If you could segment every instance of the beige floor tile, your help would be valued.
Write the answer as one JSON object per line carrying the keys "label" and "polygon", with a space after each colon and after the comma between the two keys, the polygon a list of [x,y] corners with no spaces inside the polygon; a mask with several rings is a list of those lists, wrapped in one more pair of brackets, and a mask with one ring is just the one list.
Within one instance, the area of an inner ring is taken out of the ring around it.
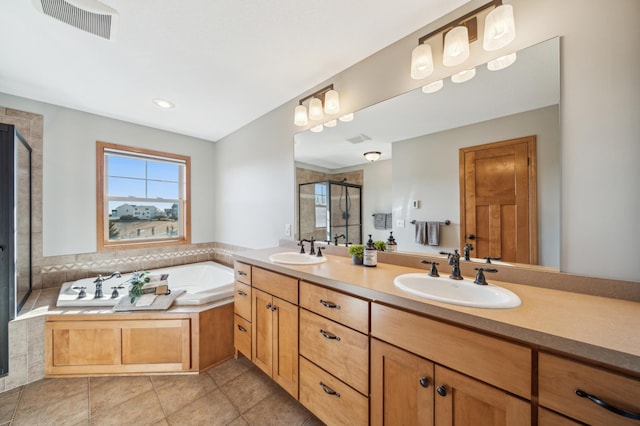
{"label": "beige floor tile", "polygon": [[73,378],[71,379],[46,379],[25,386],[12,425],[75,425],[87,419],[89,415],[88,404],[88,378]]}
{"label": "beige floor tile", "polygon": [[4,424],[11,421],[18,404],[22,387],[7,391],[0,394],[0,424]]}
{"label": "beige floor tile", "polygon": [[152,382],[148,376],[141,376],[139,377],[98,377],[90,378],[90,417],[103,416],[118,408],[123,402],[149,391],[153,390]]}
{"label": "beige floor tile", "polygon": [[175,412],[217,388],[217,386],[211,377],[206,374],[198,374],[200,375],[176,376],[152,376],[152,381],[166,416],[169,416]]}
{"label": "beige floor tile", "polygon": [[244,418],[240,416],[231,422],[226,425],[228,426],[248,426],[248,424],[244,419]]}
{"label": "beige floor tile", "polygon": [[294,426],[301,426],[311,417],[311,413],[301,405],[284,390],[278,388],[274,393],[261,401],[243,414],[249,425],[262,426],[272,425],[275,426],[283,425]]}
{"label": "beige floor tile", "polygon": [[303,426],[325,426],[325,424],[316,417],[313,414],[304,424]]}
{"label": "beige floor tile", "polygon": [[170,425],[187,425],[191,426],[202,425],[226,425],[239,417],[239,413],[220,389],[216,389],[169,416],[168,419]]}
{"label": "beige floor tile", "polygon": [[243,413],[273,393],[277,386],[269,377],[256,368],[252,368],[221,386],[222,391],[226,394],[234,405]]}
{"label": "beige floor tile", "polygon": [[250,369],[254,365],[245,357],[241,356],[237,359],[231,359],[215,367],[208,370],[207,372],[215,381],[219,385],[224,384]]}
{"label": "beige floor tile", "polygon": [[117,408],[108,413],[98,416],[91,417],[91,425],[93,426],[114,425],[112,426],[131,425],[141,426],[148,425],[153,425],[164,419],[164,414],[159,400],[154,390],[151,390],[130,399],[123,403]]}

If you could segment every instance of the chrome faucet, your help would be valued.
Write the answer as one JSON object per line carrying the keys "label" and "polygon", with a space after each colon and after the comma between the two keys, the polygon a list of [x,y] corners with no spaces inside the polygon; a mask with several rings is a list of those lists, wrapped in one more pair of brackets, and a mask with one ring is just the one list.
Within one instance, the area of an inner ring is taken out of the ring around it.
{"label": "chrome faucet", "polygon": [[460,265],[460,254],[458,249],[454,249],[454,253],[448,252],[439,252],[443,255],[446,255],[448,259],[448,263],[452,268],[451,275],[448,277],[455,280],[461,280],[464,278],[461,276]]}
{"label": "chrome faucet", "polygon": [[103,282],[112,278],[117,277],[115,278],[119,278],[121,277],[121,273],[117,271],[106,277],[106,278],[99,274],[97,278],[94,280],[95,288],[95,294],[93,298],[98,299],[103,297],[102,286],[103,286]]}

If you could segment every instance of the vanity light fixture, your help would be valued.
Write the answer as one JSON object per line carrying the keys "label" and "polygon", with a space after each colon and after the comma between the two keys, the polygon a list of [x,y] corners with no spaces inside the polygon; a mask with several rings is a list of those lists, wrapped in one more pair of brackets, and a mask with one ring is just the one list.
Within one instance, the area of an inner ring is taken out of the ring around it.
{"label": "vanity light fixture", "polygon": [[516,52],[499,57],[495,59],[488,62],[486,67],[491,71],[496,71],[504,69],[508,67],[513,64],[516,60],[517,56]]}
{"label": "vanity light fixture", "polygon": [[[322,120],[325,114],[334,115],[339,113],[340,108],[339,93],[333,88],[333,84],[331,84],[299,100],[299,105],[295,107],[294,116],[294,124],[298,126],[304,126],[308,124],[309,120],[316,121]],[[304,104],[308,101],[308,107]]]}
{"label": "vanity light fixture", "polygon": [[330,128],[335,127],[337,124],[337,120],[333,119],[325,123],[324,124],[325,127]]}
{"label": "vanity light fixture", "polygon": [[159,98],[154,98],[153,100],[152,98],[152,103],[159,108],[164,109],[171,109],[175,108],[175,104],[165,99]]}
{"label": "vanity light fixture", "polygon": [[443,80],[437,80],[422,87],[422,92],[427,94],[434,93],[438,91],[442,88],[444,84]]}
{"label": "vanity light fixture", "polygon": [[478,15],[490,8],[494,8],[485,17],[483,48],[487,51],[493,51],[503,48],[513,41],[515,37],[515,22],[513,16],[513,7],[509,5],[503,5],[501,0],[493,0],[488,3],[422,37],[419,38],[417,47],[413,49],[411,57],[411,79],[422,79],[431,75],[434,69],[434,63],[432,49],[427,41],[442,34],[444,43],[442,61],[443,66],[453,67],[463,64],[470,56],[470,44],[478,39]]}
{"label": "vanity light fixture", "polygon": [[339,117],[339,120],[342,122],[349,122],[353,121],[354,117],[354,113],[349,113]]}
{"label": "vanity light fixture", "polygon": [[451,81],[455,83],[462,83],[471,80],[474,76],[475,78],[476,72],[475,67],[470,69],[462,71],[452,75],[451,77]]}
{"label": "vanity light fixture", "polygon": [[379,151],[368,151],[370,152],[366,152],[363,154],[366,159],[370,162],[372,162],[376,161],[380,158],[381,154],[381,152]]}

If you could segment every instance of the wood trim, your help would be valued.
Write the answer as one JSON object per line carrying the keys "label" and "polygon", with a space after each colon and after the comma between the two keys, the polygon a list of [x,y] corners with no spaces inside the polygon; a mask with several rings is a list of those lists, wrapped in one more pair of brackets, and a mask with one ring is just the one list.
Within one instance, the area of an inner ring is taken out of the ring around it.
{"label": "wood trim", "polygon": [[[128,249],[147,248],[191,244],[191,164],[190,157],[186,156],[141,148],[121,145],[100,141],[96,141],[96,218],[97,240],[97,251],[104,251]],[[104,149],[114,149],[139,154],[177,159],[185,162],[185,198],[184,237],[177,239],[145,240],[141,240],[126,242],[111,242],[105,240],[104,217],[104,205],[105,201],[104,186]]]}

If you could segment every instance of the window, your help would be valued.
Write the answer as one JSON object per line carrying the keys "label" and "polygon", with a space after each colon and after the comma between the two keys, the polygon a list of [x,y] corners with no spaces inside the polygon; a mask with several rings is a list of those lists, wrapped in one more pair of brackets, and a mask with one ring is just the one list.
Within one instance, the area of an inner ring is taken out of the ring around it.
{"label": "window", "polygon": [[190,243],[190,187],[189,183],[190,169],[190,157],[183,156],[112,144],[97,141],[97,210],[98,250],[120,249],[126,247],[134,248],[164,245],[186,244]]}
{"label": "window", "polygon": [[319,183],[314,185],[315,189],[315,228],[326,228],[328,223],[327,210],[327,183]]}

